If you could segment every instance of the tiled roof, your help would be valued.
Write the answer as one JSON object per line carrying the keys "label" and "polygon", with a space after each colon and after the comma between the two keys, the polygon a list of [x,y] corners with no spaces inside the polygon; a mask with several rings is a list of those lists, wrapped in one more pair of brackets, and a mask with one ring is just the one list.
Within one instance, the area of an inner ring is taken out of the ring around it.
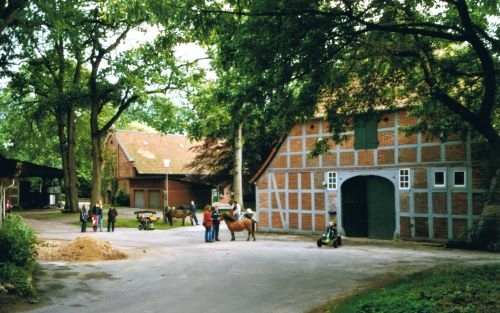
{"label": "tiled roof", "polygon": [[134,165],[139,174],[164,174],[166,170],[164,166],[163,159],[170,159],[170,164],[168,170],[169,174],[190,174],[192,170],[186,168],[186,165],[190,163],[194,160],[196,154],[189,149],[199,143],[195,142],[190,142],[187,136],[183,135],[162,134],[155,132],[116,130],[115,135],[118,144],[125,153],[130,161],[134,161]]}

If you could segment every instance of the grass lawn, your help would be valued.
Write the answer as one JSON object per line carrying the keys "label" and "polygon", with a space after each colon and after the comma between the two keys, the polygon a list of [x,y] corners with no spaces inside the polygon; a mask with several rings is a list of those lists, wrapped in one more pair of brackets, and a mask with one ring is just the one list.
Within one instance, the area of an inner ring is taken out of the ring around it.
{"label": "grass lawn", "polygon": [[[158,221],[154,222],[154,229],[162,230],[171,229],[179,227],[183,227],[182,224],[182,220],[176,219],[173,220],[173,225],[171,226],[163,221],[160,217]],[[115,228],[138,228],[139,223],[138,223],[137,219],[133,218],[134,219],[117,219],[115,224]],[[107,219],[108,218],[104,217],[102,223],[103,230],[107,228]],[[186,218],[185,225],[183,226],[187,227],[187,226],[191,227],[191,222],[190,224],[189,218]],[[73,222],[72,224],[76,226],[80,226],[80,222]],[[89,221],[87,224],[87,228],[92,228],[92,225]]]}
{"label": "grass lawn", "polygon": [[[77,226],[80,226],[79,218],[80,212],[62,213],[58,210],[32,210],[30,211],[26,210],[24,211],[19,211],[15,212],[23,217],[41,220],[51,220],[55,221],[59,220],[63,223],[67,222],[69,224]],[[154,223],[154,228],[166,230],[178,227],[182,227],[182,220],[173,218],[173,225],[171,226],[162,220],[162,211],[157,211],[158,221]],[[116,222],[115,227],[134,228],[138,229],[138,222],[135,216],[132,218],[120,218],[120,212],[121,208],[117,207],[119,214]],[[107,227],[107,208],[104,209],[103,224],[103,229]],[[185,220],[185,226],[191,226],[189,216]],[[92,224],[88,221],[87,228],[92,228]]]}
{"label": "grass lawn", "polygon": [[500,312],[500,263],[470,267],[452,267],[424,272],[415,274],[402,281],[395,282],[385,286],[381,286],[340,300],[331,302],[310,312],[351,313],[389,313],[396,312],[401,313],[405,312],[410,313],[489,313]]}

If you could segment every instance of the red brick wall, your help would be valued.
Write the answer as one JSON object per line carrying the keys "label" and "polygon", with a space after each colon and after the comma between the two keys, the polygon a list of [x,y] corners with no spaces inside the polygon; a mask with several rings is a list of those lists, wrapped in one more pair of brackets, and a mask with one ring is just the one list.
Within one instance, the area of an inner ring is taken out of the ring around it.
{"label": "red brick wall", "polygon": [[302,229],[305,230],[312,230],[312,218],[311,214],[307,213],[302,215]]}
{"label": "red brick wall", "polygon": [[394,141],[394,131],[392,130],[390,131],[382,131],[378,133],[378,142],[379,146],[394,146],[395,142]]}
{"label": "red brick wall", "polygon": [[302,125],[301,123],[297,123],[292,129],[289,134],[289,136],[301,136],[302,134]]}
{"label": "red brick wall", "polygon": [[346,167],[355,165],[354,164],[354,152],[341,152],[340,155],[340,165]]}
{"label": "red brick wall", "polygon": [[259,221],[258,226],[266,228],[270,227],[269,222],[269,216],[268,212],[263,210],[259,210],[258,212],[259,216]]}
{"label": "red brick wall", "polygon": [[411,238],[411,231],[412,227],[411,226],[411,219],[408,217],[401,217],[400,220],[400,227],[401,229],[400,234],[402,238]]}
{"label": "red brick wall", "polygon": [[284,226],[281,222],[281,217],[279,213],[277,212],[273,212],[271,213],[272,219],[272,227],[275,228],[283,228]]}
{"label": "red brick wall", "polygon": [[416,148],[400,148],[399,151],[399,155],[398,159],[399,163],[416,163],[417,159],[417,152]]}
{"label": "red brick wall", "polygon": [[302,210],[308,211],[312,210],[311,204],[312,197],[310,193],[302,193],[301,202],[301,206]]}
{"label": "red brick wall", "polygon": [[332,167],[332,166],[336,166],[337,162],[337,159],[336,154],[330,153],[328,153],[322,156],[323,160],[323,166]]}
{"label": "red brick wall", "polygon": [[403,133],[404,132],[399,132],[398,137],[398,141],[399,145],[403,145],[414,144],[417,142],[417,136],[414,134],[408,136]]}
{"label": "red brick wall", "polygon": [[465,234],[466,236],[468,232],[467,225],[467,221],[464,219],[453,219],[452,222],[453,235],[453,239],[464,238]]}
{"label": "red brick wall", "polygon": [[447,197],[446,192],[435,192],[433,193],[432,194],[432,201],[433,213],[440,214],[446,214],[447,212]]}
{"label": "red brick wall", "polygon": [[428,194],[426,193],[420,192],[422,193],[415,193],[414,196],[414,204],[415,208],[414,209],[415,213],[428,213]]}
{"label": "red brick wall", "polygon": [[377,153],[377,161],[379,165],[385,165],[394,164],[395,160],[395,150],[393,149],[390,149],[386,150],[378,150]]}
{"label": "red brick wall", "polygon": [[[303,150],[303,142],[302,138],[291,138],[289,139],[290,145],[290,152],[302,152]],[[311,145],[312,144],[307,145],[307,146],[310,150]]]}
{"label": "red brick wall", "polygon": [[384,113],[380,118],[380,120],[378,124],[379,126],[379,128],[389,128],[394,127],[395,123],[395,115],[391,113]]}
{"label": "red brick wall", "polygon": [[293,172],[288,174],[288,188],[293,190],[298,189],[298,173]]}
{"label": "red brick wall", "polygon": [[410,194],[407,192],[400,192],[400,211],[403,212],[409,212],[410,206],[409,199],[410,201]]}
{"label": "red brick wall", "polygon": [[457,215],[463,215],[467,214],[467,200],[468,198],[467,193],[463,193],[455,192],[457,193],[452,193],[452,214]]}
{"label": "red brick wall", "polygon": [[448,237],[448,220],[445,218],[434,218],[433,222],[433,226],[434,238],[439,239],[447,239]]}
{"label": "red brick wall", "polygon": [[467,159],[465,146],[461,144],[459,145],[451,145],[449,144],[445,146],[445,157],[447,161],[460,161],[465,160]]}
{"label": "red brick wall", "polygon": [[440,156],[441,150],[439,146],[433,146],[429,147],[425,146],[423,147],[422,148],[422,161],[425,162],[436,162],[440,160]]}
{"label": "red brick wall", "polygon": [[323,214],[315,214],[314,217],[315,217],[315,221],[316,229],[322,231],[323,231],[326,229],[326,225],[327,223],[325,219],[325,215]]}
{"label": "red brick wall", "polygon": [[415,237],[420,238],[429,238],[428,220],[427,219],[426,217],[416,217],[414,218],[415,222]]}
{"label": "red brick wall", "polygon": [[371,150],[359,150],[358,153],[358,164],[362,166],[367,166],[374,165],[374,154],[376,150],[375,150],[369,149]]}
{"label": "red brick wall", "polygon": [[290,168],[302,168],[303,166],[303,156],[301,155],[290,155]]}
{"label": "red brick wall", "polygon": [[290,229],[295,229],[295,230],[299,229],[298,219],[299,217],[298,213],[289,213],[289,225]]}
{"label": "red brick wall", "polygon": [[414,175],[414,188],[421,189],[427,188],[427,169],[425,168],[416,168],[413,173]]}

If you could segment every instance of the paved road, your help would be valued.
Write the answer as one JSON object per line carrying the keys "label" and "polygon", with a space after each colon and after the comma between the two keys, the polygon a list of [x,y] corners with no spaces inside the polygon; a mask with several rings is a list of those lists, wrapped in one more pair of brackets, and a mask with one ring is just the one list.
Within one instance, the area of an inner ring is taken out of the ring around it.
{"label": "paved road", "polygon": [[[105,312],[171,312],[175,313],[190,312],[220,313],[241,312],[249,313],[256,312],[303,312],[323,304],[326,300],[341,296],[388,277],[398,277],[433,267],[454,263],[477,263],[500,261],[499,256],[494,254],[442,249],[411,244],[407,247],[397,244],[384,244],[345,239],[344,245],[337,249],[329,247],[317,248],[313,238],[279,235],[257,234],[257,241],[246,242],[246,235],[237,232],[237,241],[231,243],[225,225],[221,225],[221,242],[204,243],[202,226],[190,226],[169,230],[140,231],[133,229],[118,229],[113,233],[85,233],[86,236],[109,241],[113,247],[129,254],[130,259],[117,261],[73,263],[42,262],[43,275],[38,285],[42,301],[39,305],[29,307],[28,311],[40,313]],[[45,238],[70,240],[82,235],[73,227],[65,225],[53,225],[36,222],[32,227],[41,232],[39,236]]]}

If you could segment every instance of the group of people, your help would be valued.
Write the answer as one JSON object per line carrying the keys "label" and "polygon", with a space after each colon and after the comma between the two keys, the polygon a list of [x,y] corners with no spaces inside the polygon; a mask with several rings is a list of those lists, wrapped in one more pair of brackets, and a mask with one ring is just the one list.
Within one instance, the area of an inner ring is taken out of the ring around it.
{"label": "group of people", "polygon": [[[90,220],[92,223],[93,232],[96,232],[98,228],[102,233],[103,210],[102,201],[98,201],[92,208],[90,211]],[[108,232],[114,232],[116,220],[118,213],[116,208],[112,207],[108,210],[107,229]],[[89,220],[89,213],[84,204],[80,210],[81,232],[86,232],[87,224]]]}
{"label": "group of people", "polygon": [[[205,228],[205,242],[210,242],[219,241],[219,227],[220,223],[219,219],[221,215],[218,206],[211,207],[210,205],[206,205],[204,209],[203,218],[203,225]],[[232,205],[232,209],[229,214],[236,220],[240,220],[242,218],[254,219],[253,215],[253,211],[249,208],[242,216],[241,208],[237,201],[233,201]],[[195,212],[193,215],[196,216]]]}
{"label": "group of people", "polygon": [[212,211],[211,205],[206,205],[204,210],[203,217],[203,225],[205,228],[205,242],[210,242],[219,241],[219,227],[220,223],[219,219],[220,215],[219,208],[218,206],[214,206]]}
{"label": "group of people", "polygon": [[[219,227],[220,223],[219,219],[221,215],[218,206],[205,205],[203,216],[203,225],[205,228],[205,242],[209,242],[220,241],[219,236]],[[83,204],[80,211],[81,232],[86,232],[87,222],[91,221],[93,232],[99,231],[102,232],[103,211],[102,201],[98,201],[89,212]],[[118,213],[116,208],[112,207],[108,210],[107,229],[108,232],[114,232],[116,220]],[[234,201],[232,207],[231,214],[234,219],[238,220],[242,217],[241,208],[237,201]],[[196,214],[196,206],[193,200],[191,202],[190,208],[191,214],[191,221],[192,225],[199,225],[199,224]]]}

